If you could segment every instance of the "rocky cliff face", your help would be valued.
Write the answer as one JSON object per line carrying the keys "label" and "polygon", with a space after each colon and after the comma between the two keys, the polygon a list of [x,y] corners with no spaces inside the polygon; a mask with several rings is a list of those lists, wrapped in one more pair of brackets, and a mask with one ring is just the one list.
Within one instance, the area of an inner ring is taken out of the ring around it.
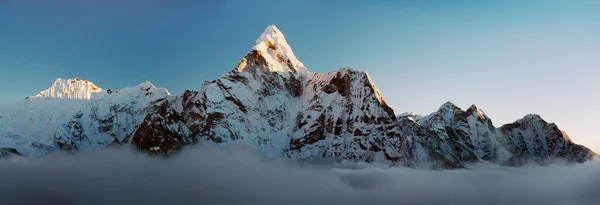
{"label": "rocky cliff face", "polygon": [[172,108],[166,102],[157,106],[153,112],[148,113],[141,124],[137,128],[125,141],[129,143],[140,151],[146,152],[155,155],[170,155],[180,150],[185,146],[195,144],[198,140],[184,123],[181,115]]}
{"label": "rocky cliff face", "polygon": [[519,166],[526,162],[534,162],[540,164],[546,164],[551,163],[556,160],[562,160],[573,163],[575,162],[580,163],[587,161],[593,158],[595,154],[589,149],[581,145],[573,143],[565,132],[561,130],[553,123],[548,123],[542,119],[539,115],[528,115],[523,118],[512,123],[501,126],[497,131],[498,138],[504,149],[510,153],[510,158],[503,162],[507,165],[514,166]]}
{"label": "rocky cliff face", "polygon": [[[514,123],[496,128],[488,117],[475,105],[464,111],[451,103],[446,103],[437,111],[424,117],[408,113],[397,116],[384,100],[367,73],[348,68],[329,73],[312,73],[295,57],[284,36],[275,26],[269,26],[256,42],[252,49],[234,69],[215,80],[205,82],[199,91],[187,90],[179,95],[171,95],[164,89],[157,88],[147,82],[135,87],[118,90],[103,90],[88,81],[59,79],[50,89],[21,103],[5,104],[0,115],[0,144],[15,148],[17,152],[26,155],[42,155],[54,150],[73,151],[119,145],[132,146],[141,151],[156,155],[172,155],[184,147],[203,141],[212,141],[217,143],[242,142],[257,148],[268,156],[283,156],[298,160],[308,160],[321,157],[393,164],[412,167],[437,168],[459,168],[468,163],[487,161],[504,165],[519,166],[526,162],[547,163],[557,158],[569,162],[583,162],[591,159],[595,154],[583,146],[575,144],[553,124],[548,124],[536,115],[530,115]],[[27,126],[14,122],[17,120],[29,120]]]}
{"label": "rocky cliff face", "polygon": [[[596,154],[586,147],[573,143],[566,134],[555,125],[544,121],[539,115],[528,115],[516,122],[504,125],[498,128],[494,127],[490,118],[474,105],[470,106],[466,111],[449,102],[441,106],[439,110],[425,117],[402,116],[399,120],[403,127],[414,127],[404,131],[407,135],[422,141],[426,141],[425,145],[437,155],[453,163],[444,165],[442,167],[460,167],[470,162],[486,161],[508,166],[520,166],[526,163],[546,164],[558,161],[569,163],[581,163],[592,159]],[[427,162],[431,157],[424,154]],[[426,151],[421,153],[432,153]]]}

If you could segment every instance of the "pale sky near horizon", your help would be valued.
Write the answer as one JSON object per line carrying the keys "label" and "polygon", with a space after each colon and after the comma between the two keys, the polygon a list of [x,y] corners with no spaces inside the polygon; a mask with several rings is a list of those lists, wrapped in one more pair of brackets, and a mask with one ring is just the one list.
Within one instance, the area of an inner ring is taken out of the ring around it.
{"label": "pale sky near horizon", "polygon": [[367,71],[388,103],[398,113],[410,111],[424,115],[433,112],[446,101],[451,101],[464,109],[475,103],[491,118],[496,126],[514,121],[530,113],[540,114],[547,122],[554,122],[576,142],[600,152],[600,136],[596,128],[600,123],[600,11],[600,1],[585,0],[429,1],[356,1],[352,0],[308,1],[275,1],[265,0],[245,1],[211,0],[189,1],[133,0],[88,0],[32,1],[0,0],[0,101],[19,100],[49,87],[56,78],[80,78],[89,80],[104,88],[116,89],[136,85],[147,80],[176,94],[186,89],[199,90],[203,80],[212,80],[234,68],[242,57],[250,50],[255,40],[268,25],[274,24],[282,31],[298,58],[312,72],[329,72],[348,66]]}

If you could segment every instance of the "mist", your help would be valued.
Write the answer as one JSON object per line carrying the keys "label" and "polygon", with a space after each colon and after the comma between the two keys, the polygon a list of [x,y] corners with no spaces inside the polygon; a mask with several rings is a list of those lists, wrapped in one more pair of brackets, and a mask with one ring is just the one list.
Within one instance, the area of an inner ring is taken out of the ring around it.
{"label": "mist", "polygon": [[172,158],[154,158],[128,149],[109,149],[79,153],[75,155],[65,154],[53,154],[44,158],[31,158],[15,157],[0,161],[0,203],[4,205],[21,204],[223,204],[369,204],[515,204],[600,205],[600,162],[596,161],[575,165],[531,166],[519,168],[511,168],[488,164],[476,164],[468,169],[436,171],[382,166],[359,163],[302,164],[283,158],[267,158],[253,150],[240,147],[219,148],[212,145],[200,145],[186,150]]}

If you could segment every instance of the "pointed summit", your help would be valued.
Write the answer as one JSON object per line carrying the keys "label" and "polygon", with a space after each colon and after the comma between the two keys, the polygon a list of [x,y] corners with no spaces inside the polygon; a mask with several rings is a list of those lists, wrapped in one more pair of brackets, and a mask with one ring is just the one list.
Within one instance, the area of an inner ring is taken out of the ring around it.
{"label": "pointed summit", "polygon": [[100,92],[102,89],[91,82],[87,80],[82,80],[78,78],[70,79],[64,79],[58,78],[52,85],[51,87],[41,92],[37,95],[32,97],[42,98],[49,97],[56,98],[79,99],[91,99],[92,93]]}
{"label": "pointed summit", "polygon": [[256,40],[254,49],[260,49],[259,47],[265,46],[274,49],[272,50],[277,50],[278,48],[285,47],[289,47],[285,38],[279,29],[274,25],[269,25],[257,40]]}
{"label": "pointed summit", "polygon": [[479,108],[476,106],[478,105],[472,104],[468,109],[478,110]]}
{"label": "pointed summit", "polygon": [[448,101],[443,104],[442,104],[438,110],[452,110],[457,109],[462,110],[459,107],[450,101]]}
{"label": "pointed summit", "polygon": [[245,71],[254,71],[258,69],[263,71],[276,72],[286,75],[290,73],[299,76],[307,76],[308,71],[300,61],[295,56],[291,48],[288,44],[282,32],[274,25],[269,25],[256,41],[251,51],[239,64],[236,69],[240,72]]}
{"label": "pointed summit", "polygon": [[474,104],[473,104],[465,111],[469,114],[471,114],[476,113],[478,118],[484,119],[482,120],[488,119],[487,115],[485,115],[485,113]]}

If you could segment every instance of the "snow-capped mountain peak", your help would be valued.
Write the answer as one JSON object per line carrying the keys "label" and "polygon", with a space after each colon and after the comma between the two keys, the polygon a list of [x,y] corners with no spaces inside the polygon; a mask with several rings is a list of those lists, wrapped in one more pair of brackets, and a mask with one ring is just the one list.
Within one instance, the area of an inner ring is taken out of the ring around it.
{"label": "snow-capped mountain peak", "polygon": [[255,49],[258,49],[263,46],[272,47],[276,50],[277,48],[282,47],[289,47],[286,40],[284,36],[278,28],[274,25],[269,25],[256,41],[255,44]]}
{"label": "snow-capped mountain peak", "polygon": [[415,122],[423,118],[424,117],[414,112],[403,112],[405,113],[398,114],[397,117],[399,119],[403,118],[407,118],[412,121]]}
{"label": "snow-capped mountain peak", "polygon": [[479,109],[475,104],[472,104],[467,110],[466,112],[469,113],[473,113],[477,115],[477,117],[478,117],[484,120],[488,119],[488,118],[483,111],[484,110]]}
{"label": "snow-capped mountain peak", "polygon": [[136,86],[124,88],[117,90],[107,89],[102,92],[95,93],[90,99],[95,99],[118,98],[122,98],[121,100],[128,99],[126,98],[135,99],[143,99],[148,102],[156,100],[165,98],[171,95],[166,88],[159,88],[150,82],[146,81],[141,83]]}
{"label": "snow-capped mountain peak", "polygon": [[414,116],[418,115],[417,113],[413,112],[403,112],[405,113],[398,114],[397,117]]}
{"label": "snow-capped mountain peak", "polygon": [[485,120],[489,119],[485,113],[473,103],[467,110],[463,110],[455,104],[449,101],[448,101],[442,105],[438,110],[438,112],[442,113],[446,113],[444,118],[450,118],[454,116],[456,114],[466,114],[467,116],[471,116],[471,115],[475,116],[475,117],[485,121]]}
{"label": "snow-capped mountain peak", "polygon": [[438,110],[442,110],[455,109],[460,109],[459,107],[450,101],[448,101],[443,104],[442,104]]}
{"label": "snow-capped mountain peak", "polygon": [[290,73],[304,77],[308,75],[308,71],[303,64],[303,63],[298,60],[294,54],[291,48],[288,44],[282,32],[274,25],[269,25],[256,41],[251,51],[240,63],[237,68],[238,71],[242,72],[248,67],[256,67],[253,65],[257,65],[271,72],[275,72],[285,74]]}
{"label": "snow-capped mountain peak", "polygon": [[140,89],[146,91],[158,91],[158,92],[166,95],[170,95],[170,94],[166,88],[157,88],[155,85],[148,81],[146,81],[136,86]]}
{"label": "snow-capped mountain peak", "polygon": [[58,78],[52,85],[51,87],[41,92],[37,95],[31,97],[44,98],[49,97],[56,98],[79,99],[91,99],[92,93],[96,93],[102,91],[102,89],[91,82],[87,80],[82,80],[78,78],[70,79],[64,79]]}

